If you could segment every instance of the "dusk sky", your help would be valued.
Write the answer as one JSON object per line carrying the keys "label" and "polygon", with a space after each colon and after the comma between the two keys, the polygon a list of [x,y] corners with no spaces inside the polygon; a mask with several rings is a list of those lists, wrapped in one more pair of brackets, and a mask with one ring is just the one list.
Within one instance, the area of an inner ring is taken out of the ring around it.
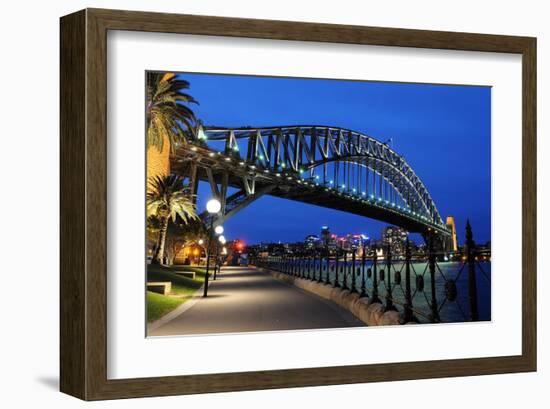
{"label": "dusk sky", "polygon": [[[204,124],[228,127],[290,125],[304,124],[327,125],[355,130],[384,142],[392,137],[394,150],[404,157],[428,189],[443,219],[452,214],[456,220],[459,243],[463,243],[466,218],[470,218],[476,242],[483,243],[490,240],[491,224],[491,88],[485,87],[394,83],[199,74],[182,74],[181,78],[190,82],[189,93],[201,104],[191,106],[197,116]],[[309,234],[319,234],[322,225],[328,225],[335,234],[362,233],[378,239],[385,224],[374,220],[312,205],[264,196],[225,223],[227,239],[241,238],[250,243],[277,241],[301,241]],[[199,191],[198,212],[204,210],[206,200],[210,198],[209,188],[202,182]]]}

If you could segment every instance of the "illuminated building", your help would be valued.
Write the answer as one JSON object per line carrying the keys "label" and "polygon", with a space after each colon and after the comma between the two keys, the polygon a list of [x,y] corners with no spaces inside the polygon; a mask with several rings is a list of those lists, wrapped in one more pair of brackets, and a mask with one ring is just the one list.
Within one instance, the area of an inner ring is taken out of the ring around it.
{"label": "illuminated building", "polygon": [[387,226],[383,229],[382,236],[382,244],[384,248],[384,252],[386,252],[389,245],[391,252],[394,257],[399,257],[405,255],[406,247],[406,243],[408,236],[408,232],[404,229],[400,227],[392,226]]}
{"label": "illuminated building", "polygon": [[320,240],[318,236],[314,235],[308,235],[305,239],[305,243],[306,247],[310,249],[313,248],[317,247],[320,243]]}

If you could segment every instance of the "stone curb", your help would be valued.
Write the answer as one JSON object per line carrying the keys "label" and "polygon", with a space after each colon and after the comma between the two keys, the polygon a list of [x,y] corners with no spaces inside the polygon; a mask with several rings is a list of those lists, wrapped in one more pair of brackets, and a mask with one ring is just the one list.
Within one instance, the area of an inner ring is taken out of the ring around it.
{"label": "stone curb", "polygon": [[371,302],[370,298],[364,297],[360,298],[359,293],[352,293],[348,290],[339,289],[326,284],[300,278],[263,268],[257,268],[260,270],[270,274],[275,278],[286,283],[293,285],[301,289],[333,302],[352,313],[356,317],[368,326],[399,325],[404,323],[398,311],[384,311],[384,306],[378,302]]}

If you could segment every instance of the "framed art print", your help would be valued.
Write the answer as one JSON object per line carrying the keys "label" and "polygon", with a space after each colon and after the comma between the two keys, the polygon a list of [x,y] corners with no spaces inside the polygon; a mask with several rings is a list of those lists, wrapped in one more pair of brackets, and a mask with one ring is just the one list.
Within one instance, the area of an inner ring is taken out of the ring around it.
{"label": "framed art print", "polygon": [[536,367],[536,42],[535,38],[90,9],[61,18],[61,391],[88,400],[534,371]]}

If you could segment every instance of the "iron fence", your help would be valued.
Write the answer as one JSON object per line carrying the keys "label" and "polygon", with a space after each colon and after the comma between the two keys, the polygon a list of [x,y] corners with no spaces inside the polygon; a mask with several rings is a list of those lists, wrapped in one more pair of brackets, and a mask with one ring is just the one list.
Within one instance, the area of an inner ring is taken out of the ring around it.
{"label": "iron fence", "polygon": [[478,257],[469,224],[466,229],[466,243],[460,261],[443,262],[447,253],[434,249],[434,236],[427,235],[427,250],[425,254],[413,254],[410,243],[406,243],[404,256],[395,257],[391,252],[391,245],[384,248],[383,256],[378,255],[380,248],[342,250],[330,251],[326,248],[253,258],[252,263],[260,267],[358,293],[360,297],[367,297],[370,303],[378,302],[384,305],[385,310],[395,310],[400,312],[403,324],[412,321],[427,323],[477,321],[490,320],[490,282],[490,262],[483,262]]}

